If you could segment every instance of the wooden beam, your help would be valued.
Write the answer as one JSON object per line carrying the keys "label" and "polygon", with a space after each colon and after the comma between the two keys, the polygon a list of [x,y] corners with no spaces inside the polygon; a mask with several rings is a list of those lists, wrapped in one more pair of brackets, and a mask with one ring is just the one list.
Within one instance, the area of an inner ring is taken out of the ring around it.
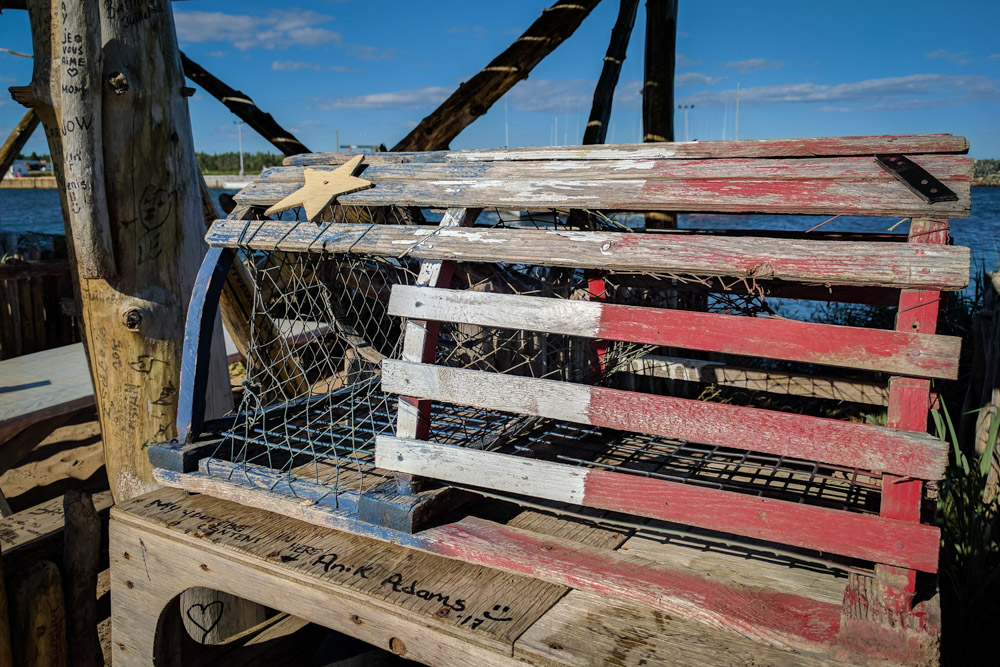
{"label": "wooden beam", "polygon": [[[638,159],[642,160],[689,159],[796,157],[808,158],[846,156],[872,156],[878,153],[898,153],[910,156],[928,154],[967,154],[969,145],[966,138],[948,134],[921,134],[917,135],[892,135],[710,141],[679,143],[652,143],[585,146],[551,146],[498,149],[472,149],[453,151],[379,153],[366,156],[366,162],[373,165],[409,162],[466,162],[547,160],[568,158],[594,160]],[[290,166],[339,165],[352,157],[343,152],[318,152],[285,158],[283,164]],[[971,159],[968,174],[971,178]]]}
{"label": "wooden beam", "polygon": [[40,122],[38,117],[34,110],[29,110],[16,125],[0,148],[0,179],[3,179],[9,169]]}
{"label": "wooden beam", "polygon": [[947,447],[939,440],[928,435],[869,425],[752,408],[549,380],[391,360],[383,362],[382,389],[387,392],[461,405],[702,443],[926,479],[942,479],[947,462]]}
{"label": "wooden beam", "polygon": [[[886,422],[890,427],[926,434],[930,400],[930,381],[905,377],[892,377],[889,384],[889,403]],[[890,565],[878,565],[876,572],[882,594],[880,604],[871,606],[869,612],[881,619],[885,613],[891,618],[908,615],[912,608],[916,585],[915,571],[896,567]],[[900,296],[895,327],[897,331],[935,332],[940,311],[941,293],[928,290],[904,290]],[[903,476],[886,476],[881,502],[881,516],[912,522],[920,522],[924,486],[920,480],[908,479]],[[918,247],[924,247],[947,244],[949,240],[949,223],[943,219],[913,219],[909,231],[909,242]]]}
{"label": "wooden beam", "polygon": [[663,234],[630,234],[597,232],[518,229],[448,229],[425,225],[417,226],[336,224],[325,228],[277,221],[245,221],[219,220],[211,228],[205,238],[212,247],[238,246],[258,250],[293,252],[359,253],[430,260],[449,259],[465,262],[492,262],[602,269],[620,272],[651,272],[791,281],[825,285],[877,285],[889,287],[924,287],[957,291],[968,284],[970,249],[961,246],[929,247],[922,251],[905,244],[879,244]]}
{"label": "wooden beam", "polygon": [[64,667],[68,666],[66,635],[66,609],[64,604],[62,584],[58,567],[50,561],[42,561],[25,571],[13,581],[9,594],[11,605],[11,628],[14,663],[20,667]]}
{"label": "wooden beam", "polygon": [[911,376],[957,379],[961,338],[786,320],[609,304],[599,302],[397,285],[393,287],[388,313],[398,316],[499,328],[516,329],[723,353],[892,373]]}
{"label": "wooden beam", "polygon": [[451,141],[467,126],[482,115],[514,85],[527,77],[535,65],[572,34],[598,3],[600,0],[559,0],[550,7],[509,47],[472,78],[464,83],[443,103],[397,144],[393,147],[392,151],[418,151],[446,149]]}
{"label": "wooden beam", "polygon": [[678,0],[646,0],[646,20],[643,101],[643,142],[668,142],[674,140],[673,118],[674,96],[674,74]]}
{"label": "wooden beam", "polygon": [[870,561],[903,565],[930,572],[937,571],[940,531],[937,527],[727,491],[610,471],[586,469],[567,464],[539,461],[513,455],[378,435],[376,445],[376,465],[381,468],[532,497],[652,518]]}
{"label": "wooden beam", "polygon": [[14,667],[11,639],[11,632],[9,616],[9,608],[7,590],[4,573],[5,569],[2,556],[0,554],[0,667]]}
{"label": "wooden beam", "polygon": [[640,0],[620,0],[619,14],[612,31],[601,74],[594,91],[590,117],[586,126],[582,142],[584,145],[605,144],[615,88],[617,86],[622,65],[625,59]]}
{"label": "wooden beam", "polygon": [[[614,163],[598,160],[487,161],[482,163],[440,162],[374,165],[367,167],[362,177],[375,183],[375,188],[341,196],[337,202],[343,205],[410,205],[441,208],[458,207],[495,207],[519,210],[567,209],[638,210],[665,208],[693,212],[776,213],[918,217],[932,214],[949,217],[967,217],[970,204],[969,159],[959,156],[933,155],[914,159],[958,194],[957,201],[926,204],[868,157],[780,159],[649,160],[627,159]],[[301,188],[304,168],[288,167],[268,171],[236,197],[238,202],[260,206],[271,206]],[[332,170],[336,167],[326,166],[317,169]]]}
{"label": "wooden beam", "polygon": [[189,58],[186,54],[180,52],[184,74],[192,81],[221,102],[234,114],[287,156],[310,152],[307,148],[289,132],[279,125],[270,114],[263,112],[248,95],[230,87]]}
{"label": "wooden beam", "polygon": [[[644,142],[674,141],[674,72],[677,17],[677,0],[646,0],[646,21],[642,117]],[[677,213],[662,211],[648,211],[644,216],[646,229],[671,229],[677,227]]]}

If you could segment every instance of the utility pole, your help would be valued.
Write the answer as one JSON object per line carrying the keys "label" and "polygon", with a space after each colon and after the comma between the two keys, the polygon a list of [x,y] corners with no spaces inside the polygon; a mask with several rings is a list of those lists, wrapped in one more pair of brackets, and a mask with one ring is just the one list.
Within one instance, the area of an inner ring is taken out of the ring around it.
{"label": "utility pole", "polygon": [[505,93],[504,98],[505,127],[505,148],[509,148],[509,133],[508,110],[508,103],[507,96]]}
{"label": "utility pole", "polygon": [[738,79],[737,83],[736,98],[735,123],[735,139],[738,140],[739,138],[739,112],[740,90],[740,83]]}
{"label": "utility pole", "polygon": [[236,120],[238,121],[232,121],[238,126],[239,148],[239,159],[240,165],[239,176],[242,177],[244,176],[244,158],[243,154],[242,131],[242,127],[243,121]]}
{"label": "utility pole", "polygon": [[689,133],[688,114],[690,109],[694,108],[694,104],[690,104],[686,105],[682,104],[676,107],[684,111],[684,136],[685,142],[690,141]]}

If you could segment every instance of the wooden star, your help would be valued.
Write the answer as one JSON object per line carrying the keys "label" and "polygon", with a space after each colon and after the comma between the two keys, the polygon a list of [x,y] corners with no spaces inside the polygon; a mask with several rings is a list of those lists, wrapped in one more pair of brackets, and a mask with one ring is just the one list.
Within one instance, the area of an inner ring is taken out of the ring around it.
{"label": "wooden star", "polygon": [[337,197],[373,187],[373,182],[352,176],[363,159],[364,155],[358,155],[332,172],[315,169],[305,169],[304,174],[305,182],[304,186],[267,209],[265,214],[270,215],[296,207],[303,206],[308,221],[314,221],[328,204]]}

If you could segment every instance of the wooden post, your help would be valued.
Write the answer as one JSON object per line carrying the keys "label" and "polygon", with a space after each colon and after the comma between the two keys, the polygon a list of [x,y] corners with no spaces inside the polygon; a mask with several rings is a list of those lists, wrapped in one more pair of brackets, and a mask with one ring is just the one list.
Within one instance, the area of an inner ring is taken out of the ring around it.
{"label": "wooden post", "polygon": [[[926,434],[930,400],[931,380],[896,376],[890,378],[887,427]],[[875,567],[875,576],[882,585],[881,608],[877,610],[875,617],[895,619],[908,613],[913,605],[916,586],[916,573],[912,570],[880,564]],[[895,330],[914,333],[935,334],[940,310],[941,292],[929,290],[901,290]],[[888,474],[883,476],[880,516],[919,523],[923,488],[923,483],[918,479],[910,479]],[[947,219],[914,218],[910,223],[909,243],[947,244],[949,235],[949,224]]]}
{"label": "wooden post", "polygon": [[[107,213],[117,271],[112,280],[78,277],[86,344],[101,423],[109,481],[117,502],[126,500],[155,488],[144,446],[173,437],[185,308],[200,259],[205,251],[198,176],[185,100],[180,94],[183,82],[168,2],[141,11],[101,4],[102,42],[116,44],[104,59],[102,115]],[[62,16],[58,5],[43,0],[28,0],[36,58],[31,86],[12,89],[15,99],[35,109],[45,127],[66,219],[72,219],[67,192],[70,181],[64,162],[61,67],[80,66],[80,61],[64,60],[60,49]],[[207,396],[209,415],[221,414],[232,406],[220,329],[214,381]],[[87,25],[80,44],[92,43],[99,26]],[[74,126],[74,133],[94,132],[95,124]],[[73,258],[78,254],[72,227],[67,226],[68,237],[73,238]],[[152,119],[136,124],[135,118]]]}
{"label": "wooden post", "polygon": [[34,111],[29,110],[18,123],[0,148],[0,179],[1,181],[40,122]]}
{"label": "wooden post", "polygon": [[65,607],[71,612],[67,615],[67,638],[70,648],[69,664],[75,667],[103,667],[104,661],[97,629],[98,619],[96,594],[99,564],[101,552],[101,523],[90,494],[69,490],[63,497],[65,522],[63,559]]}
{"label": "wooden post", "polygon": [[621,0],[618,17],[612,31],[601,74],[595,89],[590,116],[585,131],[582,143],[585,145],[605,143],[608,123],[611,115],[614,90],[617,85],[622,65],[625,59],[638,8],[639,0]]}
{"label": "wooden post", "polygon": [[2,556],[0,554],[0,667],[13,667],[14,663],[12,654],[10,625],[8,613],[9,606],[3,569]]}
{"label": "wooden post", "polygon": [[61,101],[59,129],[62,136],[64,184],[70,217],[68,223],[71,230],[80,279],[112,278],[115,272],[115,261],[108,221],[103,175],[101,100],[100,78],[102,58],[97,2],[81,1],[61,4],[59,29],[53,30],[62,64],[57,70]]}
{"label": "wooden post", "polygon": [[10,593],[11,601],[11,624],[14,664],[20,667],[67,667],[67,650],[65,626],[65,611],[60,574],[57,566],[49,561],[42,561],[23,572],[12,585]]}
{"label": "wooden post", "polygon": [[454,93],[392,149],[398,151],[446,150],[453,139],[467,126],[482,115],[514,85],[527,77],[534,66],[572,34],[598,3],[600,0],[559,0],[550,7],[508,48],[471,79],[463,83]]}
{"label": "wooden post", "polygon": [[[646,25],[643,96],[643,142],[673,141],[674,74],[677,14],[678,0],[646,0]],[[677,228],[676,215],[662,212],[651,212],[646,214],[646,228],[651,229]]]}

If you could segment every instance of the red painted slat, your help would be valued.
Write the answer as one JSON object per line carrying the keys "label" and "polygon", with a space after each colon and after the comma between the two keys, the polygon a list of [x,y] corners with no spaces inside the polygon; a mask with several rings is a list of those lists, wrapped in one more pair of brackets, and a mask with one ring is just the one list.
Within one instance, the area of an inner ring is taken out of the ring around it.
{"label": "red painted slat", "polygon": [[955,379],[957,375],[960,338],[783,320],[628,306],[604,305],[597,336],[607,339],[785,360],[937,378]]}
{"label": "red painted slat", "polygon": [[625,512],[814,550],[883,563],[891,563],[929,572],[937,571],[940,531],[933,526],[794,503],[601,470],[591,470],[585,478],[584,505],[607,510]]}
{"label": "red painted slat", "polygon": [[793,595],[758,589],[733,587],[687,572],[673,569],[655,562],[552,538],[474,518],[466,518],[459,522],[432,529],[433,536],[424,543],[435,554],[553,581],[606,596],[638,602],[771,644],[801,648],[830,645],[836,640],[840,622],[840,607]]}
{"label": "red painted slat", "polygon": [[[888,425],[896,428],[926,433],[930,394],[930,382],[925,380],[897,377],[891,379],[889,385]],[[935,333],[940,309],[940,293],[935,291],[905,290],[900,293],[896,330]],[[881,515],[890,518],[919,522],[923,482],[889,475],[884,478],[881,505]],[[917,583],[914,571],[880,564],[876,569],[876,573],[883,583],[883,602],[890,611],[899,614],[909,612]],[[949,221],[920,219],[910,222],[909,243],[942,245],[948,242]]]}

